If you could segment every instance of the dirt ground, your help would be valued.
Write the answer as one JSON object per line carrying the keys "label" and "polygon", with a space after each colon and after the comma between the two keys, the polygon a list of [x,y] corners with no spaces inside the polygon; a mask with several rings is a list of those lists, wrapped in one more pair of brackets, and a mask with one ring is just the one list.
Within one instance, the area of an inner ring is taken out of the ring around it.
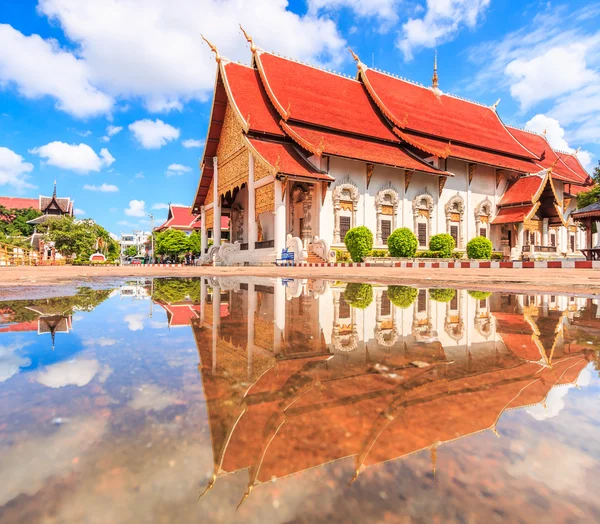
{"label": "dirt ground", "polygon": [[520,292],[573,293],[581,295],[600,295],[600,271],[585,269],[418,269],[373,267],[367,268],[311,268],[307,267],[291,268],[259,267],[184,267],[180,268],[131,266],[113,267],[95,267],[59,266],[55,267],[18,267],[0,268],[0,299],[7,296],[29,295],[41,287],[59,289],[63,287],[72,288],[79,285],[109,285],[128,277],[188,277],[211,276],[251,276],[268,277],[311,278],[431,287],[450,287],[491,291]]}

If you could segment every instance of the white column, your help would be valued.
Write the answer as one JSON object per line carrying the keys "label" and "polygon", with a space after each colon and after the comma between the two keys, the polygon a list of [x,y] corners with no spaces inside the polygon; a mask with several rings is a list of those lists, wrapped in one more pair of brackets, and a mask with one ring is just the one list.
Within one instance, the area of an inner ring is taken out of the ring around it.
{"label": "white column", "polygon": [[213,159],[214,172],[213,179],[214,223],[213,224],[213,241],[214,245],[219,246],[221,242],[221,201],[218,187],[219,183],[218,170],[218,159],[215,155]]}
{"label": "white column", "polygon": [[275,201],[274,203],[275,213],[274,236],[274,242],[276,254],[279,257],[282,251],[286,246],[286,218],[287,200],[288,196],[286,191],[285,195],[282,199],[283,191],[282,183],[278,180],[274,180],[274,197]]}
{"label": "white column", "polygon": [[220,291],[220,287],[213,287],[212,302],[213,315],[212,338],[212,373],[216,374],[217,358],[217,344],[219,336],[220,318],[220,304],[221,300]]}
{"label": "white column", "polygon": [[203,276],[201,279],[200,302],[200,325],[203,326],[205,319],[206,297],[207,286],[206,285],[206,280]]}
{"label": "white column", "polygon": [[206,224],[206,213],[205,206],[201,206],[201,254],[205,254],[207,250],[208,240]]}
{"label": "white column", "polygon": [[313,230],[312,232],[313,236],[319,236],[319,238],[322,238],[320,227],[321,221],[322,199],[323,193],[322,182],[316,182],[314,186],[314,190],[313,207],[314,210],[313,215]]}
{"label": "white column", "polygon": [[254,251],[255,247],[255,243],[257,240],[257,232],[256,215],[255,211],[256,207],[255,190],[255,164],[253,155],[249,152],[249,166],[248,189],[248,209],[247,213],[248,233],[248,251]]}
{"label": "white column", "polygon": [[275,283],[274,294],[274,307],[275,311],[274,334],[274,352],[276,356],[281,350],[283,334],[285,329],[286,311],[286,288],[283,284],[282,280],[278,278]]}
{"label": "white column", "polygon": [[257,300],[254,283],[250,282],[248,285],[247,296],[247,379],[250,383],[253,373],[253,351],[255,331],[255,313],[257,304]]}
{"label": "white column", "polygon": [[542,246],[548,246],[549,230],[549,220],[548,218],[544,218],[542,222]]}

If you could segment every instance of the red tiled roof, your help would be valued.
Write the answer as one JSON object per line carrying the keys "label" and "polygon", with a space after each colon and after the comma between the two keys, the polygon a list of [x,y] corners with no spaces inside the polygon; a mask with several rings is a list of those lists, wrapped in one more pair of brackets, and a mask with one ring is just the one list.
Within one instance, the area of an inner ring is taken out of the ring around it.
{"label": "red tiled roof", "polygon": [[0,327],[0,333],[9,332],[21,332],[38,331],[38,322],[36,319],[35,321],[16,323],[9,324],[4,326]]}
{"label": "red tiled roof", "polygon": [[264,52],[256,52],[255,58],[265,88],[273,104],[283,119],[293,121],[298,121],[314,125],[391,141],[395,141],[395,136],[375,109],[362,84],[358,81]]}
{"label": "red tiled roof", "polygon": [[413,135],[409,133],[404,133],[400,132],[399,136],[415,147],[428,151],[439,156],[443,156],[443,153],[450,157],[488,165],[528,174],[538,172],[542,169],[534,162],[489,151],[483,150],[438,139]]}
{"label": "red tiled roof", "polygon": [[166,310],[169,324],[169,327],[179,327],[191,325],[192,320],[199,317],[200,311],[200,305],[184,304],[173,304],[169,305],[160,303],[160,305]]}
{"label": "red tiled roof", "polygon": [[541,187],[545,180],[545,177],[534,175],[517,179],[508,189],[504,194],[499,203],[500,206],[523,203],[532,203],[535,196],[540,191]]}
{"label": "red tiled roof", "polygon": [[39,199],[12,197],[0,197],[0,206],[10,209],[27,209],[31,208],[39,210]]}
{"label": "red tiled roof", "polygon": [[491,223],[495,225],[499,224],[519,222],[522,222],[533,212],[535,205],[532,204],[520,206],[503,208],[498,211],[498,213]]}
{"label": "red tiled roof", "polygon": [[235,63],[228,62],[222,66],[224,85],[251,131],[262,132],[280,136],[285,136],[278,124],[279,118],[269,101],[260,81],[259,73],[253,68]]}
{"label": "red tiled roof", "polygon": [[584,183],[587,177],[582,177],[566,165],[560,157],[552,148],[545,137],[534,133],[510,127],[509,130],[522,144],[537,155],[540,159],[537,163],[541,166],[546,169],[553,167],[553,176],[559,179],[576,183]]}
{"label": "red tiled roof", "polygon": [[585,170],[576,156],[572,154],[568,154],[561,152],[556,152],[563,162],[582,179],[585,180],[589,179],[589,175],[586,170]]}
{"label": "red tiled roof", "polygon": [[284,124],[284,128],[290,137],[305,149],[314,153],[322,146],[322,152],[326,154],[348,158],[385,165],[419,171],[431,174],[440,175],[448,174],[443,171],[437,169],[422,161],[404,150],[399,143],[394,144],[378,142],[358,137],[351,137],[328,131],[314,129],[292,124]]}
{"label": "red tiled roof", "polygon": [[[162,231],[167,229],[188,230],[201,230],[201,224],[200,215],[194,215],[191,211],[191,207],[183,206],[170,205],[169,214],[167,220],[161,225],[155,228],[156,231]],[[221,215],[221,229],[225,230],[229,228],[229,217],[225,215]]]}
{"label": "red tiled roof", "polygon": [[262,140],[254,138],[249,138],[248,141],[253,149],[269,164],[275,169],[276,167],[278,173],[322,180],[332,182],[333,178],[326,174],[321,172],[315,168],[305,159],[299,153],[292,144]]}
{"label": "red tiled roof", "polygon": [[364,83],[374,100],[387,117],[391,119],[398,127],[453,141],[457,141],[524,158],[534,158],[533,154],[527,150],[510,134],[493,109],[443,94],[437,97],[432,90],[362,66],[359,70]]}

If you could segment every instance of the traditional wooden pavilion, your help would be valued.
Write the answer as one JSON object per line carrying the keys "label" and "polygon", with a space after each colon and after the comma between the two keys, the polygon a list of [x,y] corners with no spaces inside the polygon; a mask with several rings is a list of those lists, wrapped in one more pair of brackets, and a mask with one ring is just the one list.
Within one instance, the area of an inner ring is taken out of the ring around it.
{"label": "traditional wooden pavilion", "polygon": [[600,260],[600,248],[594,248],[592,240],[593,222],[600,223],[600,202],[596,202],[576,211],[572,213],[572,216],[575,221],[581,222],[585,225],[586,241],[586,248],[581,250],[588,260]]}

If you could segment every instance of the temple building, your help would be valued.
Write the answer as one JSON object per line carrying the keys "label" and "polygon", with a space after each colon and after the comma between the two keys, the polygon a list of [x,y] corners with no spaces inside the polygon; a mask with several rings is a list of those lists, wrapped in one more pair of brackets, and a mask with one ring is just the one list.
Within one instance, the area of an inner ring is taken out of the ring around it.
{"label": "temple building", "polygon": [[[195,231],[201,231],[201,215],[192,213],[192,207],[173,204],[169,204],[169,209],[167,218],[165,222],[154,229],[154,231],[159,232],[171,229],[185,232],[188,235]],[[225,215],[221,215],[221,239],[225,241],[229,241],[229,217]],[[213,231],[209,229],[208,236],[209,240],[213,239],[212,235]]]}
{"label": "temple building", "polygon": [[342,247],[346,231],[361,224],[373,231],[375,248],[386,249],[388,236],[398,227],[412,228],[422,249],[427,249],[431,235],[448,232],[455,238],[457,249],[464,251],[469,240],[480,235],[491,239],[494,249],[514,258],[525,256],[577,257],[585,239],[570,216],[576,206],[575,195],[592,182],[575,155],[554,151],[544,136],[506,126],[497,114],[498,104],[487,106],[444,93],[440,88],[436,62],[430,88],[366,66],[353,52],[358,74],[351,78],[261,50],[244,31],[252,52],[250,67],[224,59],[210,42],[218,64],[210,121],[199,182],[191,212],[199,215],[203,239],[221,235],[221,218],[226,215],[232,223],[229,243],[211,248],[204,260],[225,264],[272,262],[286,247],[295,253],[296,260],[306,260],[309,256],[330,260],[333,248]]}

